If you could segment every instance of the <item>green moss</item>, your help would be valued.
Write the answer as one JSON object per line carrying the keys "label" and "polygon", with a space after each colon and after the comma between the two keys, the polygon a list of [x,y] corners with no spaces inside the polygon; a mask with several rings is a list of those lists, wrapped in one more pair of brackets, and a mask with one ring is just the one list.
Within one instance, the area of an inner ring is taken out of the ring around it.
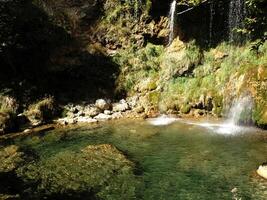
{"label": "green moss", "polygon": [[160,92],[156,91],[152,91],[154,92],[150,92],[148,96],[150,104],[155,107],[158,107],[158,104],[160,100]]}
{"label": "green moss", "polygon": [[189,114],[190,110],[191,110],[191,106],[189,104],[185,104],[181,106],[180,110],[182,114]]}
{"label": "green moss", "polygon": [[67,195],[73,198],[86,194],[89,199],[93,198],[108,199],[132,199],[135,195],[135,188],[138,183],[133,173],[133,164],[119,151],[113,146],[105,144],[106,145],[91,145],[83,149],[79,152],[65,151],[67,152],[60,152],[47,159],[25,165],[17,170],[18,176],[23,180],[26,185],[30,183],[31,187],[26,190],[31,191],[30,196],[31,197],[39,198],[60,195]]}
{"label": "green moss", "polygon": [[[146,78],[151,76],[154,81],[155,74],[158,73],[162,54],[164,50],[163,46],[154,45],[149,43],[145,48],[138,49],[134,45],[131,49],[123,50],[119,51],[113,58],[114,62],[121,66],[121,72],[117,80],[117,88],[120,92],[120,90],[124,90],[128,92],[131,92],[136,84]],[[152,90],[156,87],[156,83],[152,82],[150,86]]]}

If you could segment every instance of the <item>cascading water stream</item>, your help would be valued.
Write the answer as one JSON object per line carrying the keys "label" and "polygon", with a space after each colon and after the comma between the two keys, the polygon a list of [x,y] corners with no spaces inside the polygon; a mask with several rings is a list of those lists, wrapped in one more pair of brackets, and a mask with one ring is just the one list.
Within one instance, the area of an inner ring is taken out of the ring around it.
{"label": "cascading water stream", "polygon": [[209,28],[209,44],[212,45],[213,30],[213,19],[215,10],[214,8],[214,4],[212,0],[210,3],[210,13]]}
{"label": "cascading water stream", "polygon": [[171,4],[169,15],[170,22],[169,25],[169,31],[170,29],[169,38],[169,44],[168,42],[169,46],[172,42],[174,38],[174,32],[175,20],[176,4],[177,6],[176,0],[174,0]]}
{"label": "cascading water stream", "polygon": [[244,26],[244,21],[246,14],[245,0],[231,0],[229,6],[228,24],[229,34],[229,41],[231,42],[239,40],[239,37],[235,30],[238,29],[242,29]]}
{"label": "cascading water stream", "polygon": [[212,123],[206,122],[187,122],[187,123],[204,127],[211,130],[216,133],[226,135],[232,135],[244,132],[251,130],[251,128],[250,127],[246,127],[240,126],[240,123],[251,123],[251,116],[252,112],[253,104],[252,98],[248,95],[246,96],[242,96],[234,101],[229,111],[228,118],[229,119],[222,123],[218,123],[210,122]]}
{"label": "cascading water stream", "polygon": [[229,114],[229,119],[222,125],[217,129],[217,132],[223,134],[235,134],[239,132],[243,132],[241,131],[245,129],[241,126],[240,127],[240,123],[250,123],[251,121],[251,116],[253,104],[252,98],[249,96],[242,96],[237,99],[234,102],[230,109]]}
{"label": "cascading water stream", "polygon": [[240,123],[240,121],[248,122],[250,119],[252,108],[253,105],[252,100],[250,96],[242,96],[234,102],[231,108],[230,107],[229,118],[228,123],[234,125],[239,125]]}

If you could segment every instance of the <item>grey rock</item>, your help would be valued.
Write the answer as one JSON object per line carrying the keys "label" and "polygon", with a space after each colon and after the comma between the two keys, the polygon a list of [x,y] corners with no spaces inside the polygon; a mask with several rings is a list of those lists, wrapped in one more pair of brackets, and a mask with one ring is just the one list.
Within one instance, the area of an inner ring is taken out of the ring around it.
{"label": "grey rock", "polygon": [[103,99],[98,99],[97,101],[96,99],[95,106],[104,111],[105,110],[109,110],[111,106],[109,102]]}

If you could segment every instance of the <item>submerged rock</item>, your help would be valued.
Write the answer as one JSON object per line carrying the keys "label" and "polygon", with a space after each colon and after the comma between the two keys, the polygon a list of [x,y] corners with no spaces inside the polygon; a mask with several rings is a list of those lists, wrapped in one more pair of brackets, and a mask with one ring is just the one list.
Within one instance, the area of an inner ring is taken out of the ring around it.
{"label": "submerged rock", "polygon": [[10,172],[16,169],[24,160],[23,157],[24,155],[25,154],[19,151],[19,147],[14,145],[13,145],[0,149],[0,174]]}
{"label": "submerged rock", "polygon": [[27,190],[29,195],[38,199],[47,196],[47,197],[55,195],[60,197],[68,195],[71,198],[83,198],[86,194],[88,199],[135,199],[135,188],[138,183],[133,173],[134,164],[127,159],[117,148],[109,144],[102,144],[100,145],[89,145],[78,152],[66,151],[60,152],[44,160],[34,163],[29,164],[18,171],[18,174],[26,184],[30,186]]}

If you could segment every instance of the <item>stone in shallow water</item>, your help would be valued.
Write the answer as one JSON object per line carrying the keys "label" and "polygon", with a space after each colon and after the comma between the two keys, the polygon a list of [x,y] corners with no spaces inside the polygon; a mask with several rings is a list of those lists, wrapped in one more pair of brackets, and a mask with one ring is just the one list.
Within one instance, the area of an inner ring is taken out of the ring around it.
{"label": "stone in shallow water", "polygon": [[259,166],[259,167],[257,171],[258,174],[262,177],[266,179],[267,179],[267,165],[263,165]]}

